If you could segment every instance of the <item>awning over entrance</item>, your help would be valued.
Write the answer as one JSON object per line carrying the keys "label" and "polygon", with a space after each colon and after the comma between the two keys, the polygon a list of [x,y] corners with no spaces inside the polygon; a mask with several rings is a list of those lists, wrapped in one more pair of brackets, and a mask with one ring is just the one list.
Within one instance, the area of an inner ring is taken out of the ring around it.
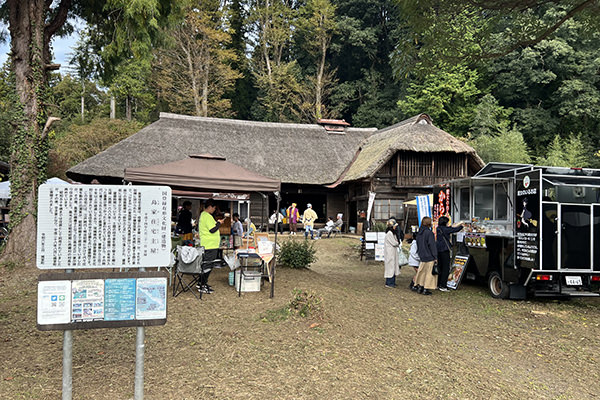
{"label": "awning over entrance", "polygon": [[223,158],[206,154],[204,155],[193,155],[188,158],[170,163],[141,168],[125,168],[124,179],[129,182],[155,184],[160,184],[185,188],[195,188],[200,189],[204,192],[210,191],[231,192],[248,192],[259,191],[272,192],[280,190],[280,181],[266,177],[227,161]]}

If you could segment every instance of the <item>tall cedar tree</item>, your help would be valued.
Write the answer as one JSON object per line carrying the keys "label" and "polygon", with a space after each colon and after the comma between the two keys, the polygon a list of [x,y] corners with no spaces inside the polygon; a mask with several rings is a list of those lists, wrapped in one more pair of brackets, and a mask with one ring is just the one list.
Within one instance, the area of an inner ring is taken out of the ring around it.
{"label": "tall cedar tree", "polygon": [[123,0],[61,0],[56,2],[44,0],[7,0],[2,6],[2,13],[7,19],[11,43],[10,57],[15,77],[15,88],[18,99],[14,118],[15,130],[11,152],[11,235],[0,262],[34,263],[35,253],[37,186],[46,176],[48,149],[48,137],[54,117],[49,115],[48,72],[58,67],[52,63],[50,47],[51,39],[69,27],[65,25],[68,16],[77,16],[90,23],[100,25],[110,43],[106,46],[113,60],[125,53],[141,54],[148,51],[159,30],[159,26],[170,12],[173,2],[165,0],[141,0],[134,2]]}

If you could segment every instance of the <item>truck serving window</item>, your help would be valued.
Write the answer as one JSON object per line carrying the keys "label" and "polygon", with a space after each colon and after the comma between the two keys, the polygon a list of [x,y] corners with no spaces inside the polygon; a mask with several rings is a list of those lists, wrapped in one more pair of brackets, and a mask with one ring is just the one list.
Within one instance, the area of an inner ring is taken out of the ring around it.
{"label": "truck serving window", "polygon": [[461,188],[460,191],[460,198],[459,196],[460,201],[459,205],[460,209],[459,212],[460,216],[459,219],[465,221],[470,221],[470,188],[466,188]]}
{"label": "truck serving window", "polygon": [[495,213],[494,220],[508,220],[508,196],[504,184],[499,183],[495,185]]}
{"label": "truck serving window", "polygon": [[474,210],[474,217],[478,218],[483,221],[487,219],[492,221],[493,217],[493,203],[494,199],[493,192],[493,185],[486,185],[484,186],[473,186]]}

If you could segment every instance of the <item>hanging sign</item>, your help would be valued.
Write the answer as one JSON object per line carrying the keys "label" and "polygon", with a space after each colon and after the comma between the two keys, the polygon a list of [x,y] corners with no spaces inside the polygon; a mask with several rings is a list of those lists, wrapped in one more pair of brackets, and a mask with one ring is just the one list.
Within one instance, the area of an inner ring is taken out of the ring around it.
{"label": "hanging sign", "polygon": [[369,191],[368,205],[367,212],[367,222],[371,221],[370,220],[371,214],[373,208],[375,196],[376,196],[376,192],[373,192]]}
{"label": "hanging sign", "polygon": [[44,184],[39,187],[37,243],[37,266],[41,269],[61,269],[168,266],[170,260],[171,242],[170,238],[171,226],[171,188],[164,186],[74,185],[54,185]]}

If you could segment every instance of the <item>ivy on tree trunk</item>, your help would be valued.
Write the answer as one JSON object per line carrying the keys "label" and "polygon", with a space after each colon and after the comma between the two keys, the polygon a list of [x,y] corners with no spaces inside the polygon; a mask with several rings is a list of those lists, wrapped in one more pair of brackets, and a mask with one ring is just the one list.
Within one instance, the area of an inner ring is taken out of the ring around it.
{"label": "ivy on tree trunk", "polygon": [[0,261],[30,264],[34,263],[35,256],[37,189],[39,183],[45,180],[48,150],[47,134],[49,127],[47,120],[48,89],[47,70],[56,66],[51,65],[49,45],[51,38],[64,23],[71,0],[61,0],[53,19],[46,21],[46,12],[50,6],[46,0],[9,0],[7,3],[9,11],[9,29],[11,38],[12,66],[15,74],[18,103],[15,107],[14,115],[15,131],[12,145],[10,162],[11,168],[10,177],[11,185],[10,238]]}

